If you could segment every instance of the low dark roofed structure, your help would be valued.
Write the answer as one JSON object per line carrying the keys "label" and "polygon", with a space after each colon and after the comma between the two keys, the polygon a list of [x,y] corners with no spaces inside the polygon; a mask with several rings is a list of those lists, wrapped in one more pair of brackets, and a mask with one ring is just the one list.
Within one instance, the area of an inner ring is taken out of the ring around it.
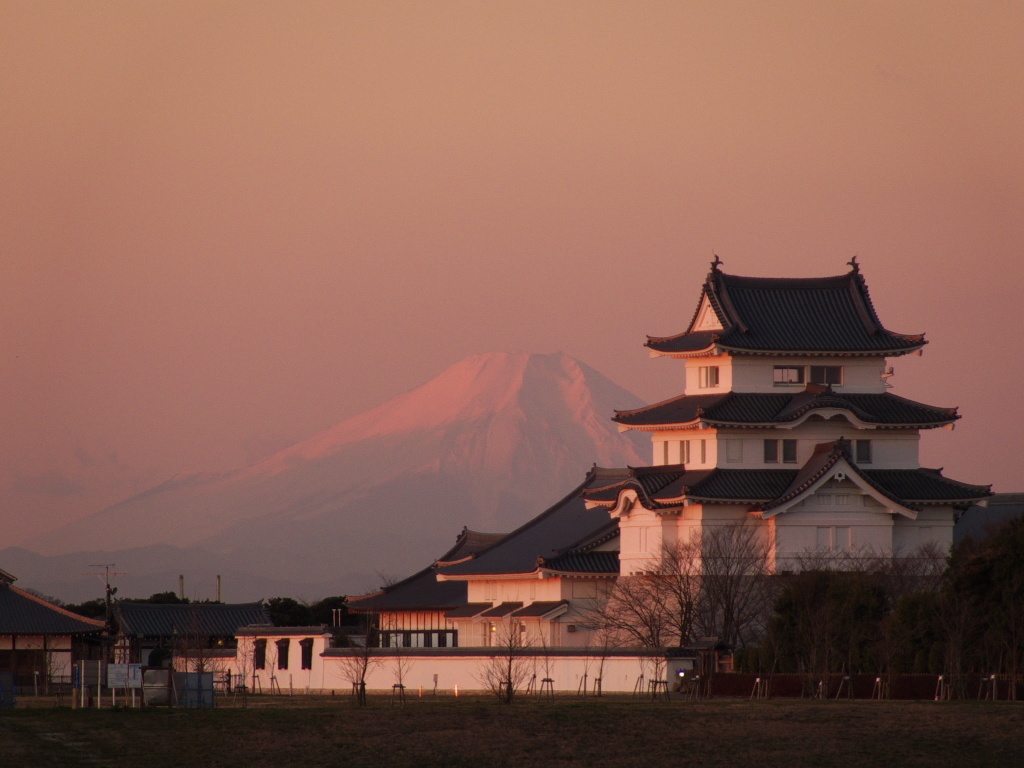
{"label": "low dark roofed structure", "polygon": [[836,393],[828,387],[813,384],[795,393],[727,393],[708,395],[685,395],[638,409],[616,412],[613,420],[626,426],[643,427],[663,427],[669,425],[695,425],[700,422],[715,425],[738,425],[743,426],[784,424],[796,421],[807,414],[820,409],[840,409],[848,411],[857,419],[868,424],[891,428],[933,428],[947,425],[960,418],[956,408],[943,408],[926,405],[888,393],[870,394]]}
{"label": "low dark roofed structure", "polygon": [[[716,347],[739,353],[791,352],[804,354],[901,355],[915,351],[926,343],[922,335],[897,334],[884,328],[876,315],[866,284],[854,260],[852,271],[843,275],[819,278],[760,278],[729,275],[719,271],[715,262],[705,282],[701,301],[686,331],[669,337],[648,337],[647,346],[656,351],[668,354],[701,354]],[[724,329],[712,330],[694,328],[705,295]]]}
{"label": "low dark roofed structure", "polygon": [[201,603],[167,604],[140,603],[125,601],[115,601],[115,619],[124,635],[136,638],[156,638],[187,634],[196,634],[213,637],[233,637],[239,628],[253,625],[272,626],[271,618],[262,602],[237,604]]}
{"label": "low dark roofed structure", "polygon": [[104,621],[83,617],[14,586],[9,582],[3,580],[0,584],[0,635],[82,635],[101,634],[107,629]]}

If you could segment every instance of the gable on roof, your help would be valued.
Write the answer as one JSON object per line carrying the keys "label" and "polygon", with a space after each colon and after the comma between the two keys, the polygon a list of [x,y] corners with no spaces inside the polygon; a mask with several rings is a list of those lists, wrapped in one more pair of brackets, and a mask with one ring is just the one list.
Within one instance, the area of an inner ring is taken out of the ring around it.
{"label": "gable on roof", "polygon": [[900,507],[900,513],[914,518],[922,505],[951,505],[960,509],[991,495],[990,487],[966,484],[942,476],[941,471],[923,468],[909,469],[863,469],[853,462],[849,440],[842,439],[819,445],[804,466],[798,469],[724,469],[688,470],[681,464],[628,468],[628,474],[609,484],[585,490],[582,495],[589,506],[606,509],[613,517],[625,513],[635,499],[651,511],[675,511],[688,503],[749,505],[751,510],[761,512],[762,517],[771,517],[794,505],[809,492],[840,473],[862,487],[866,493],[888,507]]}
{"label": "gable on roof", "polygon": [[[681,355],[708,354],[715,348],[736,353],[783,353],[898,356],[918,350],[926,343],[923,336],[895,333],[885,328],[877,317],[865,282],[856,265],[848,274],[819,278],[759,278],[730,275],[719,271],[715,263],[705,283],[698,309],[685,332],[667,337],[648,337],[647,345],[654,353]],[[712,330],[698,326],[698,320],[706,317],[705,305],[714,309],[723,326],[723,330]]]}

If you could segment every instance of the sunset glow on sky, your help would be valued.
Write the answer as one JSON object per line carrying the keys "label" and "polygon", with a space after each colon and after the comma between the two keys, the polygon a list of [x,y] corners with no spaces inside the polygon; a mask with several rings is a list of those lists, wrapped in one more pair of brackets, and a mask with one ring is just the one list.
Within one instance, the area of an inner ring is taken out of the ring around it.
{"label": "sunset glow on sky", "polygon": [[922,462],[958,480],[1022,491],[1024,342],[1018,310],[1024,289],[1024,6],[1018,2],[422,2],[6,2],[0,5],[0,517],[4,546],[101,508],[179,473],[231,469],[267,455],[423,383],[469,354],[494,351],[567,352],[651,403],[681,392],[681,364],[647,358],[644,336],[680,333],[691,319],[713,252],[732,275],[815,276],[844,273],[856,253],[882,322],[897,333],[927,333],[924,356],[894,360],[893,393],[936,406],[960,406],[962,422],[922,437]]}

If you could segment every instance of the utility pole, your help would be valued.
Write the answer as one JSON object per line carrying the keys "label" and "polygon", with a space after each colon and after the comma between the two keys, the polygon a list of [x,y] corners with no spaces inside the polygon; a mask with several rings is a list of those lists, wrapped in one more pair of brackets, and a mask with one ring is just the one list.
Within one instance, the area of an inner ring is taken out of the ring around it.
{"label": "utility pole", "polygon": [[117,591],[116,587],[112,589],[110,583],[110,576],[129,575],[125,572],[113,572],[109,570],[117,564],[90,564],[89,567],[100,568],[104,568],[104,572],[93,572],[82,575],[94,575],[101,577],[105,584],[105,605],[106,623],[109,628],[112,616],[111,605],[111,598]]}

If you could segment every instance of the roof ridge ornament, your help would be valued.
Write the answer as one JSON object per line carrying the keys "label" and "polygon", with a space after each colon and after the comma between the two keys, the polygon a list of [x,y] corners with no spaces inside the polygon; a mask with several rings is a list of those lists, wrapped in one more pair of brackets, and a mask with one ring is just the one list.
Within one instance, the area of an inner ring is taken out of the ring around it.
{"label": "roof ridge ornament", "polygon": [[714,258],[710,265],[710,274],[717,274],[721,271],[717,268],[724,263],[716,253],[713,253]]}
{"label": "roof ridge ornament", "polygon": [[857,261],[857,253],[852,258],[848,263],[851,267],[851,272],[854,274],[859,274],[860,268],[859,270],[859,265]]}

